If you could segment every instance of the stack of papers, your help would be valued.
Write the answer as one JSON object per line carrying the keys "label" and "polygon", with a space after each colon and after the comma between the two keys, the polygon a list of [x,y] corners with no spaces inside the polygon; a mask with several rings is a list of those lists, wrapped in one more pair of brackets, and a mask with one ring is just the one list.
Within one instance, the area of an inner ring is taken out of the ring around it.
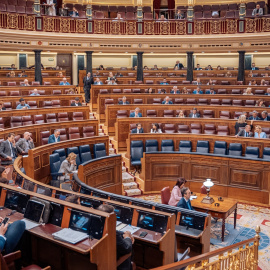
{"label": "stack of papers", "polygon": [[129,225],[128,225],[124,226],[124,227],[120,229],[116,229],[123,232],[128,231],[132,232],[130,233],[132,234],[139,230],[141,228]]}
{"label": "stack of papers", "polygon": [[73,244],[75,244],[89,237],[88,234],[76,231],[69,228],[64,228],[62,230],[52,234],[54,238],[54,239],[67,242]]}
{"label": "stack of papers", "polygon": [[190,196],[190,200],[197,199],[197,196]]}

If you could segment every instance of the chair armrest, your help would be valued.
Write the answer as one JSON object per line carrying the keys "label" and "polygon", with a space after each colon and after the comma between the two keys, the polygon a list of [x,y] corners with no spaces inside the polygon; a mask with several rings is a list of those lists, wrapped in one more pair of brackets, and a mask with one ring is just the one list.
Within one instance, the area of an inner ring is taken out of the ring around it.
{"label": "chair armrest", "polygon": [[3,256],[6,263],[8,265],[18,259],[21,258],[21,252],[19,249],[18,251],[8,254],[4,256]]}
{"label": "chair armrest", "polygon": [[127,254],[121,257],[117,260],[117,267],[120,265],[129,258],[132,254],[130,253]]}

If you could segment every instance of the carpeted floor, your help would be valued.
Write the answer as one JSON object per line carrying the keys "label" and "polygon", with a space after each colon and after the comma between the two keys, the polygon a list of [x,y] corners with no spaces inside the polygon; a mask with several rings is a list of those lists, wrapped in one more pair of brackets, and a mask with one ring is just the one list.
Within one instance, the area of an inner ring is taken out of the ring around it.
{"label": "carpeted floor", "polygon": [[[227,218],[226,222],[225,241],[221,243],[221,223],[219,220],[216,224],[213,220],[211,228],[211,251],[220,248],[233,244],[237,243],[255,236],[255,229],[258,224],[261,229],[260,237],[261,236],[260,242],[259,253],[259,269],[264,270],[270,270],[270,207],[265,207],[253,204],[249,204],[239,203],[238,205],[237,226],[235,230],[233,227],[233,214]],[[155,195],[145,195],[138,197],[142,199],[161,203],[160,195]]]}

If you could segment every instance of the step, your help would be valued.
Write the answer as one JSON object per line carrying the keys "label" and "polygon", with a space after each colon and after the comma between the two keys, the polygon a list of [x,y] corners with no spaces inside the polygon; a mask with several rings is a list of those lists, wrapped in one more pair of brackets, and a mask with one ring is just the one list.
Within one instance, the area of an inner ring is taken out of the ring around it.
{"label": "step", "polygon": [[99,133],[99,136],[105,136],[105,134],[103,133]]}
{"label": "step", "polygon": [[89,114],[90,118],[92,115],[94,118],[95,114],[92,112],[90,112]]}
{"label": "step", "polygon": [[126,172],[126,167],[124,166],[122,166],[122,172]]}
{"label": "step", "polygon": [[94,116],[90,116],[89,119],[95,119],[95,117]]}
{"label": "step", "polygon": [[134,189],[138,188],[138,184],[135,182],[130,182],[128,183],[123,183],[123,188],[125,191],[130,189]]}
{"label": "step", "polygon": [[100,133],[103,132],[103,129],[100,128],[99,131]]}
{"label": "step", "polygon": [[122,183],[125,183],[134,182],[134,177],[128,173],[126,172],[122,172]]}
{"label": "step", "polygon": [[113,148],[109,148],[109,154],[115,154],[115,149]]}
{"label": "step", "polygon": [[137,188],[138,189],[133,189],[125,190],[125,191],[127,194],[127,196],[131,196],[140,195],[142,194],[141,190]]}

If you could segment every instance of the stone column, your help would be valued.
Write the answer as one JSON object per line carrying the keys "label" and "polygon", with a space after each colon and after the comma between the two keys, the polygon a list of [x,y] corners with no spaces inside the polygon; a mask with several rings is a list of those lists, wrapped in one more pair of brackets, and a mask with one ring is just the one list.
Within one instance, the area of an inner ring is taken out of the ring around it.
{"label": "stone column", "polygon": [[89,72],[91,72],[92,75],[92,57],[93,51],[86,51],[86,74]]}
{"label": "stone column", "polygon": [[41,51],[43,50],[33,50],[35,54],[35,81],[39,81],[40,83],[41,86],[42,84],[42,79],[41,62]]}
{"label": "stone column", "polygon": [[137,81],[143,81],[143,53],[145,52],[137,52]]}
{"label": "stone column", "polygon": [[193,52],[187,52],[187,79],[186,77],[187,81],[193,81]]}
{"label": "stone column", "polygon": [[245,51],[238,51],[239,55],[239,60],[238,71],[238,75],[237,80],[239,81],[243,81],[244,83],[245,77]]}

